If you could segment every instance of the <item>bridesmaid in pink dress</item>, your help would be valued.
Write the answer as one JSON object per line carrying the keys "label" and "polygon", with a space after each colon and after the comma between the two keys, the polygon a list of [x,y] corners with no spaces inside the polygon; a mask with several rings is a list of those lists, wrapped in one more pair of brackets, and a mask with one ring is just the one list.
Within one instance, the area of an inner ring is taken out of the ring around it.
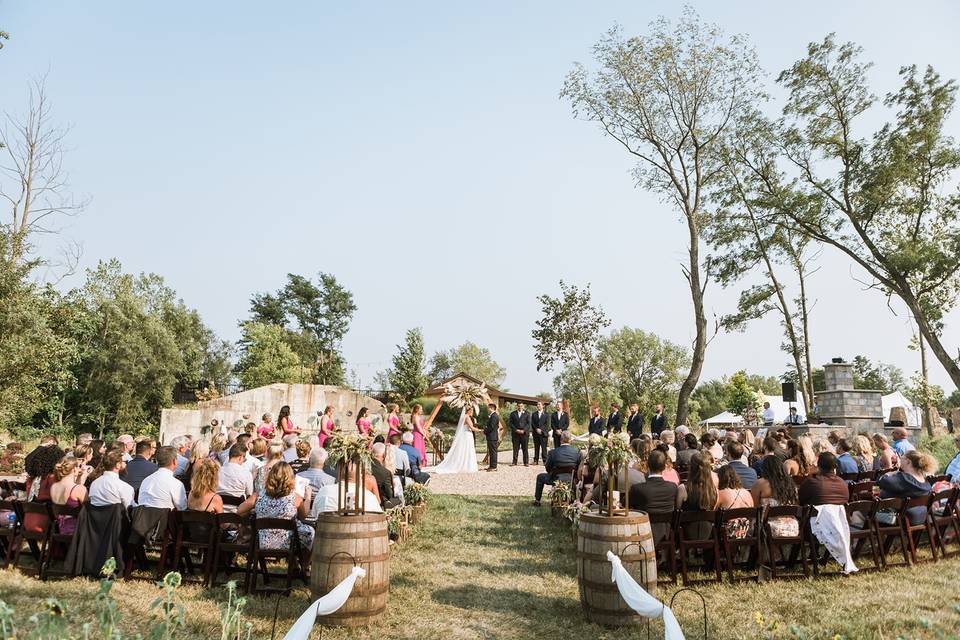
{"label": "bridesmaid in pink dress", "polygon": [[388,405],[389,414],[387,420],[389,426],[388,435],[388,440],[391,435],[401,433],[399,428],[401,423],[397,414],[398,406],[394,402]]}
{"label": "bridesmaid in pink dress", "polygon": [[411,421],[413,429],[413,445],[420,453],[424,462],[427,460],[425,446],[425,442],[426,432],[424,427],[425,421],[423,414],[423,407],[419,404],[415,404],[411,413]]}
{"label": "bridesmaid in pink dress", "polygon": [[320,427],[317,436],[319,448],[323,448],[325,441],[332,433],[335,427],[333,416],[334,408],[328,405],[325,409],[323,414],[320,419]]}
{"label": "bridesmaid in pink dress", "polygon": [[368,418],[367,420],[368,410],[365,406],[358,411],[356,425],[359,433],[365,437],[369,435],[371,428],[371,422]]}

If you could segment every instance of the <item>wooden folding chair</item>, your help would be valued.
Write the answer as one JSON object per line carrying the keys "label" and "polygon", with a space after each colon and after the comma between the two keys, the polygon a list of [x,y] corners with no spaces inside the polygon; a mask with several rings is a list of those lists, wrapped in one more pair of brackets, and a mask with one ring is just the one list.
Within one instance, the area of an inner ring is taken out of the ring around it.
{"label": "wooden folding chair", "polygon": [[850,472],[838,474],[842,479],[850,483],[857,482],[860,477],[860,471],[856,472]]}
{"label": "wooden folding chair", "polygon": [[[787,579],[811,576],[805,548],[809,517],[809,509],[803,506],[795,505],[765,506],[762,515],[762,531],[768,564],[764,565],[769,569],[771,579],[783,578]],[[798,532],[796,536],[775,535],[770,520],[788,517],[796,519],[798,523]],[[802,574],[789,572],[799,559],[802,565]],[[782,564],[783,571],[777,571]],[[783,558],[782,562],[778,560],[778,556]]]}
{"label": "wooden folding chair", "polygon": [[60,530],[65,518],[73,518],[75,523],[83,506],[74,507],[54,504],[51,508],[51,530],[46,552],[45,560],[42,566],[41,580],[45,580],[52,575],[70,575],[71,572],[64,569],[53,569],[56,551],[62,550],[64,557],[76,533],[65,534]]}
{"label": "wooden folding chair", "polygon": [[678,511],[670,512],[647,512],[652,529],[656,525],[665,525],[668,529],[666,536],[657,542],[655,537],[655,550],[657,554],[658,564],[661,557],[665,559],[664,565],[669,566],[670,578],[670,584],[676,584],[677,578],[677,568],[676,557],[677,553],[676,534],[676,522]]}
{"label": "wooden folding chair", "polygon": [[[902,522],[909,545],[911,559],[914,565],[921,562],[917,555],[920,537],[926,533],[930,546],[933,562],[938,562],[936,538],[931,518],[931,510],[933,502],[931,495],[910,498],[905,502]],[[910,510],[919,510],[923,509],[923,520],[913,525],[909,516]],[[924,558],[923,562],[929,560]]]}
{"label": "wooden folding chair", "polygon": [[860,501],[865,500],[872,501],[874,496],[873,490],[876,485],[876,482],[869,480],[854,482],[849,487],[849,501]]}
{"label": "wooden folding chair", "polygon": [[[716,511],[681,511],[677,518],[676,528],[678,536],[678,550],[680,555],[682,579],[684,586],[707,582],[722,582],[721,558]],[[713,567],[715,574],[715,579],[690,580],[689,575],[688,552],[692,550],[701,550],[704,554],[704,569],[708,566],[712,556]],[[708,529],[709,533],[705,538],[696,536]]]}
{"label": "wooden folding chair", "polygon": [[[739,580],[759,580],[760,532],[760,509],[752,508],[723,509],[719,511],[718,522],[718,528],[724,553],[724,560],[726,565],[728,577],[731,582]],[[746,522],[746,534],[741,537],[729,529]],[[733,569],[738,568],[751,571],[753,575],[735,577]],[[741,554],[741,549],[748,549],[748,555],[746,560],[738,563],[737,558]]]}
{"label": "wooden folding chair", "polygon": [[945,475],[935,475],[927,476],[926,479],[929,484],[934,485],[940,482],[944,482],[948,483],[952,482],[952,477],[949,475],[943,474]]}
{"label": "wooden folding chair", "polygon": [[896,471],[896,469],[892,468],[887,468],[874,471],[872,480],[879,481],[883,476]]}
{"label": "wooden folding chair", "polygon": [[[296,520],[292,518],[255,518],[253,524],[253,555],[248,574],[249,592],[254,594],[265,593],[280,593],[286,595],[290,593],[294,577],[300,576],[300,543]],[[289,532],[289,543],[286,548],[265,548],[260,545],[260,531],[279,530]],[[271,577],[279,577],[269,572],[266,561],[285,561],[287,570],[285,574],[285,587],[279,588],[267,586]],[[262,576],[264,580],[264,587],[258,587],[258,576]]]}
{"label": "wooden folding chair", "polygon": [[[960,554],[960,515],[957,508],[957,502],[960,498],[960,487],[952,487],[932,495],[932,505],[930,516],[936,534],[942,557],[947,558]],[[948,534],[952,534],[952,543],[958,548],[951,551],[947,550]]]}
{"label": "wooden folding chair", "polygon": [[[21,523],[26,523],[26,516],[30,514],[35,515],[43,519],[44,525],[40,531],[31,531],[21,524],[18,535],[14,542],[13,566],[29,573],[36,572],[38,577],[42,576],[43,563],[51,530],[51,514],[49,502],[17,501],[15,505],[18,518]],[[36,568],[21,567],[20,560],[24,542],[28,546],[36,562]]]}
{"label": "wooden folding chair", "polygon": [[878,537],[874,529],[874,517],[877,504],[876,500],[871,499],[867,500],[858,500],[850,502],[846,505],[847,520],[850,525],[850,534],[851,556],[856,562],[862,554],[865,543],[869,543],[871,555],[874,566],[869,568],[858,567],[861,572],[869,570],[874,571],[880,570],[884,567],[881,562]]}
{"label": "wooden folding chair", "polygon": [[[20,518],[17,514],[16,500],[11,497],[0,500],[0,514],[4,518],[0,525],[0,551],[2,551],[2,568],[6,568],[9,564],[13,557],[14,551],[14,543],[18,536],[21,524]],[[13,521],[8,518],[9,514],[13,514]]]}
{"label": "wooden folding chair", "polygon": [[[139,564],[141,570],[147,570],[149,562],[146,554],[151,551],[158,552],[159,556],[152,577],[147,579],[160,580],[168,569],[168,559],[174,539],[174,529],[177,510],[170,509],[167,518],[166,525],[159,534],[159,539],[149,543],[145,541],[138,543],[128,542],[126,546],[127,557],[124,572],[124,579],[129,581],[133,576],[134,561]],[[131,514],[131,520],[135,519],[135,510],[140,509],[160,509],[151,507],[137,506]]]}
{"label": "wooden folding chair", "polygon": [[[222,513],[216,515],[215,519],[218,531],[229,536],[219,540],[215,546],[213,562],[210,579],[210,585],[215,586],[218,575],[222,572],[228,576],[235,572],[242,572],[244,576],[244,589],[249,590],[248,580],[253,560],[253,524],[255,517],[252,513],[241,517],[235,513]],[[238,556],[242,557],[245,562],[242,568],[236,565],[234,558]],[[236,532],[234,537],[230,532]]]}
{"label": "wooden folding chair", "polygon": [[192,552],[197,552],[199,563],[201,567],[201,583],[212,587],[212,566],[219,534],[219,528],[217,524],[216,514],[212,512],[187,510],[177,513],[176,518],[175,535],[173,551],[173,565],[179,572],[182,560],[185,565],[183,573],[185,581],[187,575],[193,573],[193,563]]}
{"label": "wooden folding chair", "polygon": [[[909,566],[910,562],[909,551],[909,545],[902,522],[905,517],[905,500],[901,498],[886,498],[878,500],[873,515],[874,529],[876,533],[882,562],[884,568],[899,566]],[[903,562],[893,563],[888,562],[888,555],[895,541],[899,541],[903,557]],[[882,521],[886,518],[893,518],[893,523]]]}

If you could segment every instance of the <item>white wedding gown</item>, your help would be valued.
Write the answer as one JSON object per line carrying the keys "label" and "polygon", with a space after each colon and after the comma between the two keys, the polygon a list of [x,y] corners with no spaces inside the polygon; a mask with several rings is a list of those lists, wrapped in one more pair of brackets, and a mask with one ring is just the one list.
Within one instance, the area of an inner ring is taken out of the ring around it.
{"label": "white wedding gown", "polygon": [[474,433],[467,427],[465,410],[462,410],[453,441],[444,458],[438,466],[426,469],[429,473],[438,474],[471,473],[479,472],[479,469],[475,447]]}

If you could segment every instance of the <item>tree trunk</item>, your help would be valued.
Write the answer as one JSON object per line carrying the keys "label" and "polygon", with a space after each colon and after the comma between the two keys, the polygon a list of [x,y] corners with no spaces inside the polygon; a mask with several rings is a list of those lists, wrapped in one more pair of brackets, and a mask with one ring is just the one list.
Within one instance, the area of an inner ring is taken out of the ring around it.
{"label": "tree trunk", "polygon": [[921,371],[923,382],[923,405],[922,424],[930,438],[934,438],[934,428],[931,419],[931,415],[929,399],[929,375],[925,342],[922,334],[918,334],[918,341],[921,360]]}
{"label": "tree trunk", "polygon": [[579,366],[583,383],[583,389],[586,401],[588,412],[589,416],[591,404],[591,400],[588,381],[586,370],[584,366],[582,361],[578,361],[578,366]]}
{"label": "tree trunk", "polygon": [[894,281],[899,287],[895,292],[904,300],[917,323],[921,338],[926,340],[928,346],[949,375],[954,385],[960,389],[960,367],[957,360],[951,357],[944,347],[939,335],[930,325],[925,316],[908,283],[900,278]]}
{"label": "tree trunk", "polygon": [[701,283],[701,278],[699,260],[699,231],[695,211],[688,213],[687,218],[690,239],[689,254],[689,266],[686,274],[690,289],[694,310],[696,334],[693,346],[691,367],[679,390],[675,425],[685,425],[688,417],[688,407],[689,399],[699,380],[704,362],[707,343],[707,324],[703,305],[704,287]]}
{"label": "tree trunk", "polygon": [[[798,260],[797,267],[800,290],[801,321],[802,325],[804,356],[807,378],[808,393],[812,403],[815,397],[815,393],[812,372],[810,349],[808,301],[806,291],[806,268],[802,261]],[[809,404],[806,408],[808,414],[814,404]]]}

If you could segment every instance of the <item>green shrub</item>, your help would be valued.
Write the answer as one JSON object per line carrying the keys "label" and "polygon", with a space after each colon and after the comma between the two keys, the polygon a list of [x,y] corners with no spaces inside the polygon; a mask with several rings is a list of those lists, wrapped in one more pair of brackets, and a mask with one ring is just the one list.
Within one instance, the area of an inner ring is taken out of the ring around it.
{"label": "green shrub", "polygon": [[933,438],[925,435],[921,437],[921,440],[918,448],[934,456],[938,462],[938,471],[942,472],[957,453],[957,449],[954,445],[954,434],[943,434]]}

